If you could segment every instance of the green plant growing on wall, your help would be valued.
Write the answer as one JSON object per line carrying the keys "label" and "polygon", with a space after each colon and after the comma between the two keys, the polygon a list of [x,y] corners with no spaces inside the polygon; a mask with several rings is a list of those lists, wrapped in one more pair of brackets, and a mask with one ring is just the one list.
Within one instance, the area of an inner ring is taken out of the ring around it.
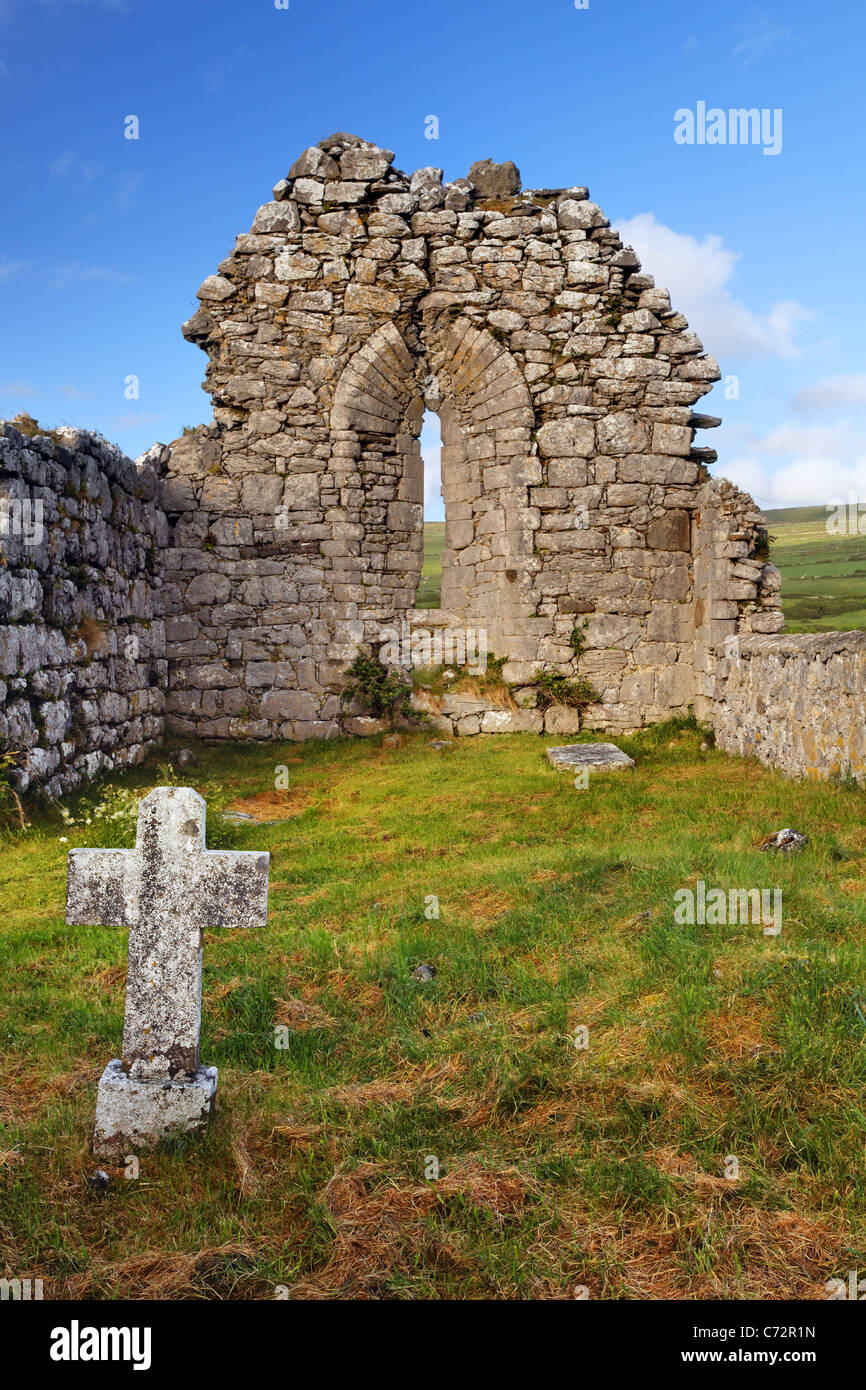
{"label": "green plant growing on wall", "polygon": [[575,661],[579,662],[586,644],[586,632],[588,620],[584,619],[583,623],[577,624],[573,628],[569,638],[569,643],[574,653]]}
{"label": "green plant growing on wall", "polygon": [[17,766],[18,752],[10,749],[0,750],[0,802],[11,802],[12,812],[18,829],[24,829],[26,825],[24,813],[20,799],[9,778],[10,771]]}
{"label": "green plant growing on wall", "polygon": [[590,681],[582,677],[572,680],[562,674],[551,671],[541,671],[536,674],[534,682],[537,698],[537,708],[545,710],[554,705],[564,705],[581,711],[598,699],[598,694]]}
{"label": "green plant growing on wall", "polygon": [[778,538],[769,534],[766,528],[759,528],[753,554],[755,559],[767,562],[770,557],[770,550],[771,544]]}
{"label": "green plant growing on wall", "polygon": [[404,683],[397,672],[387,667],[378,657],[360,651],[345,673],[349,680],[341,695],[341,711],[345,703],[356,701],[373,717],[390,719],[393,727],[399,714],[406,718],[411,717],[411,688]]}

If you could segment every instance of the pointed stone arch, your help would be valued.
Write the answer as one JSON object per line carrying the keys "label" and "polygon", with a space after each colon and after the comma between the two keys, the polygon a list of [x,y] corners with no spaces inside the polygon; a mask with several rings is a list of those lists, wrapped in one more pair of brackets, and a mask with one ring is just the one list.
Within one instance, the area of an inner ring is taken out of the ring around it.
{"label": "pointed stone arch", "polygon": [[[443,559],[442,607],[486,628],[489,641],[503,650],[521,613],[521,593],[528,594],[533,546],[528,490],[532,476],[531,447],[535,414],[525,376],[509,350],[487,328],[464,315],[443,324],[441,319],[421,332],[438,389],[443,444],[442,469],[447,534]],[[530,611],[524,601],[523,615]]]}
{"label": "pointed stone arch", "polygon": [[331,413],[331,430],[338,437],[347,431],[359,435],[390,436],[396,433],[405,416],[408,402],[412,395],[417,393],[417,364],[396,326],[389,322],[376,329],[346,365],[336,388]]}

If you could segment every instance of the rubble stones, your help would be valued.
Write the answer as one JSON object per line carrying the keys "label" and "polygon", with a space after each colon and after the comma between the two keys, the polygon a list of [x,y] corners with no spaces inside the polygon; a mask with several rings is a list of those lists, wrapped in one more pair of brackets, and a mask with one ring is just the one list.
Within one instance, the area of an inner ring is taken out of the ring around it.
{"label": "rubble stones", "polygon": [[521,186],[520,172],[512,161],[498,164],[489,159],[472,163],[466,181],[472,185],[478,198],[482,199],[493,198],[508,198],[520,192]]}

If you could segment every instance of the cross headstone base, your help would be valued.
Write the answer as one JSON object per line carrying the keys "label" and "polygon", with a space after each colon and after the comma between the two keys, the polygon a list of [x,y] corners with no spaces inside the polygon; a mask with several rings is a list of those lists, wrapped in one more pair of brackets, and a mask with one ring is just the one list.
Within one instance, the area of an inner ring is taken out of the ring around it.
{"label": "cross headstone base", "polygon": [[132,1150],[153,1149],[170,1136],[205,1127],[212,1117],[217,1083],[217,1067],[200,1065],[194,1075],[181,1074],[169,1080],[148,1080],[132,1078],[125,1073],[121,1059],[115,1059],[108,1064],[99,1082],[97,1098],[93,1151],[97,1157],[116,1161]]}

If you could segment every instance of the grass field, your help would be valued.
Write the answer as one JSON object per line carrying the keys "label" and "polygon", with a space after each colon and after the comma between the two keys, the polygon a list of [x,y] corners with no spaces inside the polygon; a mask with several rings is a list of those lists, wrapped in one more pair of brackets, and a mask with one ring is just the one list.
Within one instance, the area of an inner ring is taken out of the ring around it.
{"label": "grass field", "polygon": [[770,557],[782,573],[782,598],[786,632],[846,631],[866,628],[866,535],[834,536],[827,532],[828,513],[823,506],[765,512],[773,540]]}
{"label": "grass field", "polygon": [[439,608],[440,602],[442,567],[442,556],[444,547],[445,529],[445,522],[425,523],[424,530],[424,556],[416,603],[417,608]]}
{"label": "grass field", "polygon": [[[137,1180],[114,1168],[104,1197],[87,1184],[97,1165],[88,1151],[98,1075],[120,1049],[127,932],[63,924],[66,851],[75,844],[120,843],[119,820],[65,828],[56,817],[4,838],[0,862],[0,1262],[7,1277],[43,1277],[46,1298],[274,1298],[280,1285],[294,1298],[572,1298],[582,1285],[593,1299],[824,1298],[827,1279],[866,1266],[866,997],[866,841],[862,791],[830,784],[799,784],[702,746],[700,730],[671,724],[620,741],[638,765],[623,773],[594,776],[586,792],[546,765],[543,741],[529,735],[463,740],[438,753],[422,732],[390,750],[378,740],[204,750],[189,778],[209,800],[209,844],[271,850],[270,924],[260,931],[205,933],[203,1059],[220,1067],[217,1120],[209,1133],[142,1159]],[[672,894],[702,877],[708,885],[782,887],[784,931],[773,939],[756,926],[677,926]],[[755,848],[764,834],[789,824],[812,837],[800,856],[773,858]],[[280,823],[237,827],[218,813],[237,800]],[[154,766],[131,778],[142,789],[166,780]],[[274,764],[289,767],[290,791],[274,793]],[[420,962],[436,967],[432,982],[413,978]],[[276,1026],[287,1026],[288,1048],[275,1047]],[[739,1162],[739,1179],[724,1176],[731,1155]],[[588,1029],[588,1049],[574,1046],[581,1025]]]}

